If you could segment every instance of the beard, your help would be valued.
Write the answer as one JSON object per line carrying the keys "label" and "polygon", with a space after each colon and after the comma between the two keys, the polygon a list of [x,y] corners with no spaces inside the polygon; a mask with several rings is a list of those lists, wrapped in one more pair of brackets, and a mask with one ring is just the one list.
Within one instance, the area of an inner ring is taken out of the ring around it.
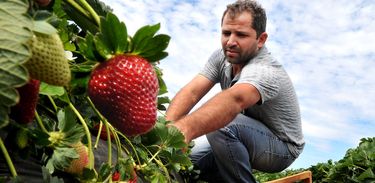
{"label": "beard", "polygon": [[245,51],[236,46],[225,46],[223,47],[224,51],[224,54],[228,62],[232,64],[237,64],[244,65],[246,64],[253,58],[257,55],[258,51],[257,47],[253,47],[250,49]]}

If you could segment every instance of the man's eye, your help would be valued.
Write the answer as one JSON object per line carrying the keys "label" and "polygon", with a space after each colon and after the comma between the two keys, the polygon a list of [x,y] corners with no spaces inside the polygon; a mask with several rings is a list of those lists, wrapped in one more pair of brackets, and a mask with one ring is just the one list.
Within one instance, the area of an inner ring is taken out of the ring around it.
{"label": "man's eye", "polygon": [[231,33],[229,32],[223,32],[222,35],[226,36],[230,36]]}
{"label": "man's eye", "polygon": [[247,36],[248,35],[242,34],[238,34],[237,36],[242,38]]}

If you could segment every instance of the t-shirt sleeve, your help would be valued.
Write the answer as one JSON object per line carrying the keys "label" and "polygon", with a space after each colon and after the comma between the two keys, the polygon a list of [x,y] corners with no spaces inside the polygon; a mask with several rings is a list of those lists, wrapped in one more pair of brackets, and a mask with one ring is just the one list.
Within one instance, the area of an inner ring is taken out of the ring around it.
{"label": "t-shirt sleeve", "polygon": [[243,83],[247,83],[252,85],[257,88],[260,94],[261,98],[261,104],[277,96],[279,91],[279,83],[277,78],[277,74],[278,70],[274,66],[268,65],[255,64],[251,64],[244,67],[242,71],[239,79],[236,84]]}
{"label": "t-shirt sleeve", "polygon": [[224,56],[221,49],[218,49],[212,54],[207,62],[199,74],[203,75],[204,76],[213,82],[216,83],[220,82],[220,77],[221,63],[224,59]]}

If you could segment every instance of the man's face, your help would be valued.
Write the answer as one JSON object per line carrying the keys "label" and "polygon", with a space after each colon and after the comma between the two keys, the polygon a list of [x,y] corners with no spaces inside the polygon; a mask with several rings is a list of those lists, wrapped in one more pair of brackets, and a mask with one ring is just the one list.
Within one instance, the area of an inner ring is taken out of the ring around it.
{"label": "man's face", "polygon": [[252,22],[252,18],[251,14],[247,12],[240,13],[236,17],[232,18],[227,14],[224,16],[222,24],[222,33],[221,40],[223,49],[226,57],[229,62],[233,64],[238,64],[243,65],[247,63],[249,59],[253,58],[257,53],[259,48],[263,46],[262,40],[261,43],[257,37],[256,32],[251,26]]}

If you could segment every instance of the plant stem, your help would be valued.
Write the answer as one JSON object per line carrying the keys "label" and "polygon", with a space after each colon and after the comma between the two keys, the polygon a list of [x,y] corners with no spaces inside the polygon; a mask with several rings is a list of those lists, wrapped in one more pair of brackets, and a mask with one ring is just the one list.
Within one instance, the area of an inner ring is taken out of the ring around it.
{"label": "plant stem", "polygon": [[[109,123],[108,125],[110,129],[110,132],[113,136],[115,140],[117,148],[117,162],[119,159],[119,157],[122,157],[122,153],[121,151],[122,147],[117,133],[116,133],[114,128]],[[128,152],[126,148],[125,150],[128,154],[129,150]]]}
{"label": "plant stem", "polygon": [[54,109],[56,113],[58,109],[56,104],[53,99],[50,95],[47,95],[49,100],[50,100],[50,101],[54,108]]}
{"label": "plant stem", "polygon": [[140,158],[139,157],[137,151],[134,146],[131,142],[126,136],[121,133],[119,133],[121,137],[122,136],[125,140],[131,147],[133,151],[134,152],[139,165],[141,164]]}
{"label": "plant stem", "polygon": [[45,127],[36,109],[35,112],[35,116],[38,124],[42,131],[46,133],[47,135],[48,133],[48,131]]}
{"label": "plant stem", "polygon": [[102,125],[103,127],[101,120],[99,126],[99,127],[96,139],[94,146],[95,150],[96,149],[99,142],[102,129]]}
{"label": "plant stem", "polygon": [[72,6],[78,11],[88,18],[90,19],[91,18],[90,14],[77,3],[73,0],[65,0],[66,2]]}
{"label": "plant stem", "polygon": [[71,102],[69,102],[69,106],[77,116],[79,120],[84,128],[85,132],[88,142],[88,148],[89,164],[89,169],[93,169],[93,163],[94,165],[93,159],[94,161],[93,156],[92,149],[91,134],[87,125],[85,121],[79,112],[74,106]]}
{"label": "plant stem", "polygon": [[95,11],[86,0],[80,0],[80,2],[84,7],[89,12],[91,16],[95,21],[95,22],[98,26],[99,28],[100,26],[100,19],[98,15]]}
{"label": "plant stem", "polygon": [[165,173],[166,176],[169,181],[170,182],[171,182],[171,178],[170,178],[168,170],[160,160],[156,159],[155,158],[155,162],[162,168]]}
{"label": "plant stem", "polygon": [[[171,179],[169,175],[168,169],[165,166],[161,161],[160,159],[156,157],[158,153],[159,154],[162,150],[162,148],[161,148],[157,151],[158,152],[154,154],[150,160],[152,160],[152,159],[162,168],[166,175],[168,180],[169,180],[170,183],[171,181],[170,182]],[[143,145],[142,145],[150,155],[152,155],[152,151],[151,153],[148,148]],[[151,162],[152,161],[148,161],[148,163],[147,164]]]}
{"label": "plant stem", "polygon": [[13,177],[16,177],[17,176],[17,172],[16,171],[13,163],[5,146],[2,139],[0,137],[0,147],[4,155],[4,157],[8,165],[10,171]]}
{"label": "plant stem", "polygon": [[107,133],[108,149],[108,164],[111,165],[112,161],[112,153],[111,140],[108,122],[101,113],[97,110],[95,106],[89,97],[86,97],[86,99],[91,107],[98,116],[100,119],[100,120],[104,122],[106,129]]}
{"label": "plant stem", "polygon": [[148,161],[148,163],[151,163],[162,150],[160,147],[159,149]]}
{"label": "plant stem", "polygon": [[108,125],[109,127],[107,120],[104,120],[104,122],[107,134],[107,138],[108,150],[108,163],[111,168],[112,160],[112,153],[111,140],[111,136],[110,136],[111,134],[109,130],[109,129]]}

